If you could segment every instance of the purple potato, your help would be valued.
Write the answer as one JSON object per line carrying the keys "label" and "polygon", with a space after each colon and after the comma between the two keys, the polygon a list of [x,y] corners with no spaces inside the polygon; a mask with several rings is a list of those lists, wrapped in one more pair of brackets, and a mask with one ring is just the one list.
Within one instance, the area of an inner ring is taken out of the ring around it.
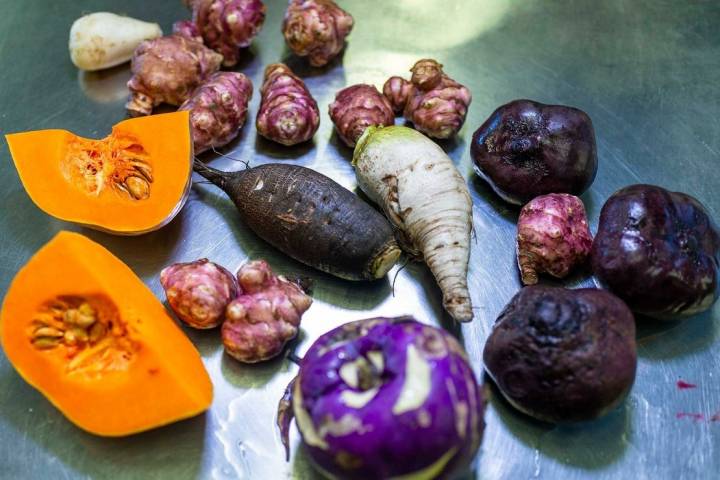
{"label": "purple potato", "polygon": [[301,362],[299,373],[279,404],[278,423],[286,447],[289,426],[293,413],[307,451],[318,469],[332,477],[351,479],[385,479],[414,474],[421,478],[446,478],[467,467],[479,448],[483,431],[483,397],[465,353],[459,343],[443,330],[417,322],[411,317],[363,319],[345,324],[321,336],[310,348]]}
{"label": "purple potato", "polygon": [[476,173],[488,182],[498,195],[508,202],[519,205],[525,204],[537,196],[552,193],[567,193],[580,196],[592,184],[597,172],[597,159],[595,135],[591,119],[586,113],[576,108],[560,105],[547,105],[529,100],[515,100],[496,109],[474,134],[471,146],[471,153]]}
{"label": "purple potato", "polygon": [[623,299],[633,311],[660,319],[673,319],[695,314],[709,309],[718,297],[718,269],[720,265],[720,234],[704,206],[691,196],[650,185],[632,185],[619,190],[610,197],[602,208],[598,230],[591,252],[592,271],[603,284]]}
{"label": "purple potato", "polygon": [[515,295],[499,316],[486,343],[483,356],[486,369],[506,399],[521,412],[546,422],[561,423],[588,420],[601,416],[617,406],[624,398],[634,382],[637,361],[634,318],[627,306],[618,298],[607,291],[596,289],[571,290],[559,287],[527,286]]}

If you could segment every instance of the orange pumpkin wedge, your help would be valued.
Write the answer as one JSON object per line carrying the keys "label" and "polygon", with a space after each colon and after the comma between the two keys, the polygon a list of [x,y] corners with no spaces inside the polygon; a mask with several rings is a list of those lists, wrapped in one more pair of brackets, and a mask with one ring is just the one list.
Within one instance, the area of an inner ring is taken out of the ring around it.
{"label": "orange pumpkin wedge", "polygon": [[116,234],[135,235],[155,230],[165,225],[179,212],[187,198],[190,186],[193,153],[188,111],[135,118],[123,121],[114,126],[110,135],[101,140],[83,138],[64,130],[41,130],[5,135],[10,151],[21,180],[32,201],[50,216]]}
{"label": "orange pumpkin wedge", "polygon": [[102,246],[79,234],[62,231],[38,251],[14,278],[6,295],[0,317],[0,339],[6,355],[19,374],[42,393],[71,421],[84,430],[101,436],[122,436],[150,429],[199,414],[211,405],[213,393],[212,385],[198,352],[153,294],[126,265]]}

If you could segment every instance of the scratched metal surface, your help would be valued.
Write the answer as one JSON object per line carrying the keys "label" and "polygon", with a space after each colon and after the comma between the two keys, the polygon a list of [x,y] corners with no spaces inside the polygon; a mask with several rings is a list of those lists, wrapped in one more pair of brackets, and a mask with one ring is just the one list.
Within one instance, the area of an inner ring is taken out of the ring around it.
{"label": "scratched metal surface", "polygon": [[[391,74],[404,73],[417,58],[433,55],[444,63],[448,72],[471,88],[474,96],[467,123],[458,138],[443,145],[465,175],[475,203],[474,218],[477,239],[471,255],[470,282],[477,315],[474,323],[457,330],[480,373],[482,344],[497,313],[520,286],[514,262],[514,224],[518,212],[502,203],[472,175],[467,146],[472,132],[497,105],[521,97],[579,106],[592,116],[599,141],[600,170],[592,189],[583,196],[594,230],[603,199],[626,183],[647,182],[695,194],[720,219],[720,97],[716,89],[720,70],[719,2],[652,0],[564,1],[454,0],[342,1],[358,22],[343,60],[314,72],[287,54],[279,31],[285,0],[269,1],[266,25],[239,67],[259,86],[263,65],[285,58],[306,79],[323,112],[321,127],[312,145],[284,150],[258,138],[251,121],[230,149],[234,156],[254,162],[287,161],[315,168],[350,188],[355,186],[347,149],[338,144],[325,111],[335,91],[346,85],[363,81],[379,85]],[[469,476],[485,479],[665,479],[715,478],[720,470],[720,423],[709,420],[720,408],[720,306],[677,325],[640,321],[638,380],[623,407],[594,423],[555,429],[517,414],[493,394],[487,412],[485,441]],[[23,382],[0,353],[0,478],[192,478],[315,479],[301,451],[285,464],[274,425],[274,406],[296,367],[281,360],[252,367],[242,366],[223,355],[217,332],[187,332],[201,353],[215,385],[216,398],[209,413],[165,428],[122,439],[99,439],[74,428],[42,396]],[[80,75],[69,61],[65,43],[70,23],[83,12],[108,9],[159,22],[167,32],[173,20],[187,15],[178,1],[1,1],[0,6],[0,129],[3,133],[28,129],[65,128],[87,136],[102,136],[122,117],[128,66],[93,75]],[[304,319],[300,355],[317,335],[343,322],[373,315],[415,314],[421,320],[452,327],[440,310],[439,294],[426,267],[414,264],[398,275],[393,298],[388,280],[365,285],[336,280],[294,263],[259,240],[239,222],[229,201],[213,188],[205,185],[194,188],[187,206],[170,225],[155,233],[127,239],[80,228],[126,261],[162,299],[157,273],[167,263],[206,256],[234,269],[247,258],[265,257],[279,271],[304,273],[316,278],[315,303]],[[4,291],[18,268],[59,229],[79,229],[46,216],[33,205],[21,187],[4,142],[0,148],[0,291]],[[592,285],[589,276],[577,275],[567,285]],[[698,385],[682,391],[675,386],[679,378]],[[238,166],[223,158],[213,163],[223,169]],[[254,117],[259,99],[257,93],[250,107]]]}

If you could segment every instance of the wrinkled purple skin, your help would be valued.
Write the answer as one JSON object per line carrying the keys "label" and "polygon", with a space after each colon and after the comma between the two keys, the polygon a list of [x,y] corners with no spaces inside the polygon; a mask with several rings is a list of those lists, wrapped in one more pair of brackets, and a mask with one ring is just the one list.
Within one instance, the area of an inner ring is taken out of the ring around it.
{"label": "wrinkled purple skin", "polygon": [[517,246],[517,259],[521,274],[522,282],[526,285],[537,284],[539,273],[547,273],[557,278],[564,278],[576,267],[584,263],[590,253],[592,238],[588,225],[584,206],[580,198],[567,194],[549,194],[534,198],[521,209],[518,221]]}
{"label": "wrinkled purple skin", "polygon": [[224,146],[237,136],[246,121],[248,105],[253,93],[253,86],[248,77],[238,72],[215,72],[209,79],[199,86],[187,100],[179,107],[179,111],[186,110],[190,112],[190,121],[192,129],[192,136],[195,155],[209,149]]}
{"label": "wrinkled purple skin", "polygon": [[265,260],[256,260],[243,265],[238,272],[237,277],[240,287],[240,294],[228,304],[225,315],[226,319],[222,326],[221,333],[225,351],[234,358],[245,363],[255,363],[268,360],[280,354],[287,343],[297,336],[302,316],[312,303],[312,299],[297,285],[280,276],[275,275]]}
{"label": "wrinkled purple skin", "polygon": [[225,310],[230,301],[238,295],[238,284],[236,278],[223,267],[204,258],[193,262],[177,263],[169,266],[162,270],[160,276],[160,282],[165,292],[170,307],[183,322],[194,328],[203,329],[213,328],[219,325],[225,318]]}
{"label": "wrinkled purple skin", "polygon": [[262,27],[265,19],[266,6],[259,0],[194,0],[188,4],[193,9],[193,21],[204,41],[205,45],[223,55],[223,66],[230,67],[236,65],[240,57],[240,48],[245,48],[249,46]]}
{"label": "wrinkled purple skin", "polygon": [[624,299],[633,311],[660,319],[677,319],[709,309],[718,297],[718,271],[720,264],[720,233],[702,204],[691,196],[650,185],[632,185],[619,190],[610,197],[602,208],[598,230],[591,252],[592,271],[604,285]]}
{"label": "wrinkled purple skin", "polygon": [[182,21],[178,21],[173,24],[172,29],[173,34],[177,35],[202,43],[202,37],[199,32],[195,23],[191,20],[184,20]]}
{"label": "wrinkled purple skin", "polygon": [[[420,471],[436,464],[438,469],[434,478],[447,478],[467,467],[479,448],[483,430],[483,396],[463,349],[455,339],[443,330],[417,322],[411,317],[368,319],[345,324],[321,336],[310,348],[301,363],[292,393],[293,411],[307,451],[319,469],[335,477],[347,479],[384,479]],[[419,404],[394,412],[405,385],[407,360],[410,356],[422,359],[425,374],[416,374],[413,378],[430,380],[423,402],[423,388],[415,390],[413,397]],[[365,405],[357,408],[345,404],[343,396],[355,392],[372,391],[376,387],[377,391]],[[278,422],[282,429],[281,436],[287,441],[287,395],[280,404]],[[358,361],[357,387],[347,383],[341,371]]]}
{"label": "wrinkled purple skin", "polygon": [[580,196],[592,183],[597,173],[597,160],[595,134],[591,120],[587,114],[576,108],[559,105],[546,105],[528,100],[516,100],[498,108],[481,126],[474,134],[471,146],[471,153],[476,173],[488,182],[498,195],[508,202],[519,205],[525,204],[536,196],[552,193],[568,193]]}
{"label": "wrinkled purple skin", "polygon": [[627,306],[618,298],[606,290],[594,289],[571,290],[558,287],[540,286],[527,286],[515,295],[499,316],[484,349],[483,358],[486,369],[506,399],[517,409],[542,421],[560,423],[590,420],[607,413],[622,402],[634,382],[637,361],[634,318]]}
{"label": "wrinkled purple skin", "polygon": [[261,102],[256,121],[257,133],[268,139],[289,146],[304,142],[312,138],[319,126],[320,118],[318,106],[304,82],[285,65],[280,63],[276,63],[266,66],[263,84],[260,90],[261,94]]}
{"label": "wrinkled purple skin", "polygon": [[338,91],[334,100],[329,106],[329,115],[341,140],[352,149],[367,127],[374,125],[379,126],[387,126],[394,125],[394,114],[389,100],[372,85],[364,84],[355,84]]}

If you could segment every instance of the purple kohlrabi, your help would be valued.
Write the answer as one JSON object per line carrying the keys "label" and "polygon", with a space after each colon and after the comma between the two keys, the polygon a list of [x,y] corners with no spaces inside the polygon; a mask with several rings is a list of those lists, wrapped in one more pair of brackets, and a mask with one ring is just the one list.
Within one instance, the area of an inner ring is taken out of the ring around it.
{"label": "purple kohlrabi", "polygon": [[279,404],[278,422],[286,446],[290,421],[294,415],[305,446],[318,469],[333,477],[352,479],[410,478],[445,478],[465,468],[478,450],[484,429],[482,393],[462,347],[452,336],[440,329],[419,323],[411,317],[363,319],[345,324],[321,336],[310,348],[300,364],[300,371]]}

